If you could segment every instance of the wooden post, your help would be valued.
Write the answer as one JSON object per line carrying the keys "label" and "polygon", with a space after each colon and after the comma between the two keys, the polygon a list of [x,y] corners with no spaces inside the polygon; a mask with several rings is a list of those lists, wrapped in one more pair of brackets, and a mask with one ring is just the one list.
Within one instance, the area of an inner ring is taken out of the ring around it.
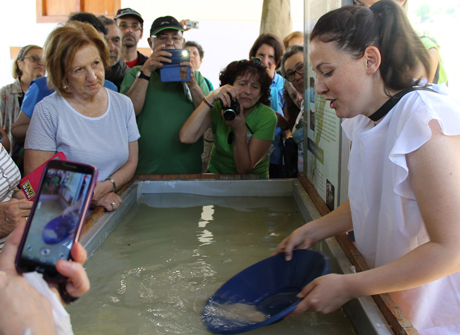
{"label": "wooden post", "polygon": [[260,30],[260,34],[265,33],[272,33],[278,36],[282,40],[286,36],[292,32],[293,26],[291,16],[291,9],[290,0],[264,0],[263,4]]}

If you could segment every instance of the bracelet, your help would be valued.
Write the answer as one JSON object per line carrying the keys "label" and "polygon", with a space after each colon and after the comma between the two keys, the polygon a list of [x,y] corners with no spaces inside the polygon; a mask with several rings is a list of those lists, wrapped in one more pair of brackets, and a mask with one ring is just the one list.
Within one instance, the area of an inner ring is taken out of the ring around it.
{"label": "bracelet", "polygon": [[206,98],[205,96],[203,99],[203,100],[207,105],[209,108],[214,108],[214,105],[209,102]]}
{"label": "bracelet", "polygon": [[60,295],[63,302],[67,305],[79,299],[78,297],[74,297],[69,294],[66,289],[66,283],[63,283],[58,286],[58,290]]}
{"label": "bracelet", "polygon": [[114,180],[110,177],[109,176],[106,180],[110,181],[112,183],[113,187],[113,193],[116,193],[116,184]]}

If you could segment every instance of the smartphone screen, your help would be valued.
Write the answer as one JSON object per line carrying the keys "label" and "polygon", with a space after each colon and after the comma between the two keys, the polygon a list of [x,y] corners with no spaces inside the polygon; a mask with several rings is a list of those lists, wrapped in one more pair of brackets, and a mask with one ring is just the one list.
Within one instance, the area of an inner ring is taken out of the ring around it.
{"label": "smartphone screen", "polygon": [[70,249],[79,236],[93,192],[97,176],[97,170],[91,166],[65,161],[58,161],[54,160],[49,162],[43,173],[38,194],[31,212],[20,247],[15,266],[22,272],[36,271],[44,274],[46,278],[53,280],[60,280],[64,278],[56,271],[55,266],[58,259],[70,259]]}

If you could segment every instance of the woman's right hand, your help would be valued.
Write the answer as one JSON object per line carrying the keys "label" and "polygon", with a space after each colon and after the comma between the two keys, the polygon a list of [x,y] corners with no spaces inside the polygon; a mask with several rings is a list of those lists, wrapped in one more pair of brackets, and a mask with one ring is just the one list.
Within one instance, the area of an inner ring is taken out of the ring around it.
{"label": "woman's right hand", "polygon": [[292,254],[294,249],[306,249],[310,247],[313,243],[317,242],[316,238],[315,238],[313,233],[307,223],[294,231],[278,245],[273,254],[284,253],[286,261],[290,261],[292,258]]}
{"label": "woman's right hand", "polygon": [[223,106],[231,106],[231,100],[237,100],[239,95],[237,90],[234,86],[227,84],[213,91],[208,95],[207,100],[212,104],[217,101],[221,100],[223,104]]}
{"label": "woman's right hand", "polygon": [[26,200],[19,200],[14,198],[10,200],[0,203],[0,238],[8,236],[16,227],[19,221],[28,217],[32,206],[33,202]]}

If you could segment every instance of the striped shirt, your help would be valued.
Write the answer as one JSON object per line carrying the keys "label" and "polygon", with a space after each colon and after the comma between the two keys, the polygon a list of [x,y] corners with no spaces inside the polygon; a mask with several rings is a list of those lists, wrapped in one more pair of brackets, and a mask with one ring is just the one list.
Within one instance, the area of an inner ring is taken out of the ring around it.
{"label": "striped shirt", "polygon": [[[0,143],[0,202],[11,200],[14,191],[17,187],[21,178],[20,172],[17,166],[11,158],[8,153]],[[3,243],[6,238],[0,238],[0,249],[3,247]]]}

